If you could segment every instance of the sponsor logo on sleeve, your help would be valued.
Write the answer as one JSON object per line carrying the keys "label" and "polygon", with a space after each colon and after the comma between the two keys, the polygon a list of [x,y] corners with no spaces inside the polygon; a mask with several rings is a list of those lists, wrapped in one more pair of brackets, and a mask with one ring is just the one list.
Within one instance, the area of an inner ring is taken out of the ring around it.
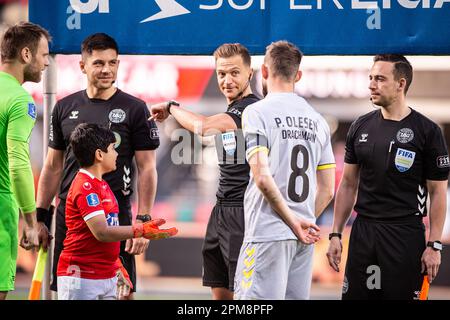
{"label": "sponsor logo on sleeve", "polygon": [[106,218],[108,226],[119,226],[119,224],[118,213],[110,213],[108,214],[107,214]]}
{"label": "sponsor logo on sleeve", "polygon": [[239,109],[234,108],[230,108],[229,110],[228,108],[228,112],[236,115],[239,117],[243,116],[242,115],[241,111],[237,110]]}
{"label": "sponsor logo on sleeve", "polygon": [[412,166],[414,162],[415,156],[415,152],[400,148],[398,148],[396,153],[395,160],[395,165],[398,171],[403,172],[409,170]]}
{"label": "sponsor logo on sleeve", "polygon": [[438,156],[437,159],[437,167],[440,168],[449,168],[450,166],[450,160],[449,155],[445,155],[443,156]]}
{"label": "sponsor logo on sleeve", "polygon": [[98,195],[96,193],[92,193],[87,196],[86,197],[87,202],[88,206],[94,207],[99,205],[100,203]]}
{"label": "sponsor logo on sleeve", "polygon": [[152,128],[150,132],[150,135],[151,139],[158,139],[159,137],[159,130],[156,128]]}
{"label": "sponsor logo on sleeve", "polygon": [[414,132],[409,128],[403,128],[398,131],[396,136],[397,140],[401,143],[407,143],[413,140],[414,136]]}
{"label": "sponsor logo on sleeve", "polygon": [[34,121],[36,118],[36,107],[34,103],[28,103],[28,114]]}
{"label": "sponsor logo on sleeve", "polygon": [[246,148],[249,149],[250,149],[257,146],[257,136],[255,135],[248,135],[246,138]]}

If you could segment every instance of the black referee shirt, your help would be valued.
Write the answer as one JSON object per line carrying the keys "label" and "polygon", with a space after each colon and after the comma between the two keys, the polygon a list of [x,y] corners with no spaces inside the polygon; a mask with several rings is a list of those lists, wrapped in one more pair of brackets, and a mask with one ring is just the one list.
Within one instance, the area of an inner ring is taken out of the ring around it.
{"label": "black referee shirt", "polygon": [[58,101],[53,109],[49,137],[49,147],[65,151],[65,157],[63,175],[59,197],[65,199],[71,183],[77,172],[79,167],[70,145],[70,136],[75,127],[81,123],[93,123],[109,127],[114,133],[116,137],[116,151],[118,152],[117,169],[113,172],[106,174],[104,178],[115,193],[121,191],[124,196],[131,195],[134,176],[134,170],[132,164],[135,151],[144,150],[155,150],[159,145],[159,134],[155,123],[147,120],[150,115],[147,109],[145,102],[118,89],[109,100],[90,99],[85,90],[77,92]]}
{"label": "black referee shirt", "polygon": [[360,170],[359,187],[355,211],[364,216],[376,218],[393,218],[416,215],[427,216],[426,207],[427,193],[426,180],[444,180],[448,179],[450,163],[446,144],[440,128],[432,121],[416,111],[411,109],[411,113],[400,121],[385,120],[380,110],[373,111],[357,119],[351,126],[347,136],[345,162],[351,164],[359,164]]}
{"label": "black referee shirt", "polygon": [[245,191],[249,181],[249,171],[250,169],[245,157],[245,143],[241,128],[241,121],[242,113],[247,106],[260,100],[253,93],[237,101],[230,104],[226,112],[235,122],[238,129],[221,134],[216,135],[215,140],[220,170],[219,187],[216,195],[218,199],[236,201],[243,201]]}

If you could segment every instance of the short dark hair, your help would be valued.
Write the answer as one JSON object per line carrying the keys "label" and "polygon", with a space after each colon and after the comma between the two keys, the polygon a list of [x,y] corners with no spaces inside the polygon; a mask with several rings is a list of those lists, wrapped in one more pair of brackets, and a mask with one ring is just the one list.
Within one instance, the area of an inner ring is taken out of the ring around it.
{"label": "short dark hair", "polygon": [[84,39],[81,45],[81,54],[87,54],[91,55],[94,50],[103,50],[112,49],[119,53],[119,51],[117,43],[112,37],[105,33],[96,33],[91,35]]}
{"label": "short dark hair", "polygon": [[412,66],[408,60],[402,55],[398,54],[379,54],[373,58],[374,63],[380,61],[390,62],[394,64],[394,68],[393,72],[395,81],[405,77],[406,83],[404,92],[406,96],[406,94],[412,82],[413,78],[413,70]]}
{"label": "short dark hair", "polygon": [[239,43],[226,43],[224,44],[223,44],[215,50],[214,55],[216,61],[220,58],[229,58],[237,55],[241,56],[244,63],[246,65],[250,67],[251,65],[251,57],[247,48],[241,44]]}
{"label": "short dark hair", "polygon": [[267,63],[271,71],[275,77],[280,77],[286,80],[292,80],[296,75],[299,69],[299,68],[303,54],[295,45],[287,41],[278,41],[272,43],[266,47],[265,63]]}
{"label": "short dark hair", "polygon": [[19,58],[21,50],[26,47],[29,48],[33,56],[35,56],[42,37],[44,37],[47,41],[51,41],[51,37],[48,31],[40,26],[29,22],[21,22],[8,28],[4,34],[2,39],[0,48],[1,54],[1,59],[3,63]]}
{"label": "short dark hair", "polygon": [[88,167],[93,165],[95,160],[95,153],[97,149],[107,152],[108,150],[108,146],[116,141],[114,134],[110,129],[94,124],[83,123],[76,126],[70,137],[70,144],[74,154],[78,162],[81,167]]}

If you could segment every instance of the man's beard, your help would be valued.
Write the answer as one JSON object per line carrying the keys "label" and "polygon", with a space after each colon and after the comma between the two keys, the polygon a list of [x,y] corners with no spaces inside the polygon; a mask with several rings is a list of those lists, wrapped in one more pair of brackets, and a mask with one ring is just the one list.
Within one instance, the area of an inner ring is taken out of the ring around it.
{"label": "man's beard", "polygon": [[32,60],[32,63],[24,68],[24,82],[31,81],[31,82],[35,82],[37,83],[41,81],[41,70],[35,66],[35,65]]}

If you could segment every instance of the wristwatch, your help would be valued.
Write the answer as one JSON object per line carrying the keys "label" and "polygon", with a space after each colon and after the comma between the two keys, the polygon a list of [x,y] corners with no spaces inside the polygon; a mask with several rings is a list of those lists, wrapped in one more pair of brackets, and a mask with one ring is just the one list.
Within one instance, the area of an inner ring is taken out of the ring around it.
{"label": "wristwatch", "polygon": [[181,105],[176,101],[174,100],[171,100],[167,102],[167,110],[169,114],[171,114],[170,109],[173,104],[173,106],[177,106],[177,107]]}
{"label": "wristwatch", "polygon": [[136,217],[136,220],[139,220],[143,222],[143,223],[148,221],[152,220],[151,216],[149,214],[139,215],[139,213]]}
{"label": "wristwatch", "polygon": [[330,240],[334,237],[339,237],[337,238],[342,239],[342,234],[340,233],[330,233],[329,236],[329,240]]}
{"label": "wristwatch", "polygon": [[443,248],[443,246],[441,242],[439,241],[428,241],[427,243],[427,247],[431,247],[434,251],[441,251]]}

